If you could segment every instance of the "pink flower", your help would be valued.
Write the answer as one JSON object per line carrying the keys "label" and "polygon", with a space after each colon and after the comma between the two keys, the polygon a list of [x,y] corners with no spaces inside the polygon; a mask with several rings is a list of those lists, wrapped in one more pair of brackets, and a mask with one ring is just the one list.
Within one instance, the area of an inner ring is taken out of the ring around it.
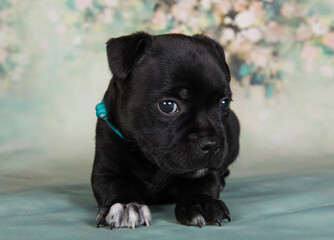
{"label": "pink flower", "polygon": [[334,49],[334,32],[329,32],[331,33],[328,33],[324,35],[322,40],[323,44],[333,49]]}
{"label": "pink flower", "polygon": [[303,48],[301,52],[301,58],[307,61],[311,61],[315,60],[317,56],[318,50],[316,47],[313,47],[309,45],[305,44],[303,47]]}
{"label": "pink flower", "polygon": [[194,13],[194,14],[191,15],[188,21],[188,25],[192,30],[196,32],[201,30],[199,29],[200,25],[200,18],[199,14]]}
{"label": "pink flower", "polygon": [[253,65],[260,67],[260,68],[264,68],[268,66],[267,65],[269,61],[271,58],[271,51],[268,49],[263,48],[259,48],[257,49],[253,49],[255,50],[251,52],[250,57],[251,62],[255,64]]}
{"label": "pink flower", "polygon": [[328,28],[320,22],[318,18],[314,17],[310,17],[312,18],[307,19],[307,21],[311,28],[313,32],[316,36],[320,36],[328,32]]}
{"label": "pink flower", "polygon": [[303,19],[307,18],[306,13],[307,12],[303,9],[296,9],[295,13],[294,14],[295,17],[298,18]]}
{"label": "pink flower", "polygon": [[237,0],[234,4],[233,9],[234,7],[234,11],[238,12],[245,11],[247,7],[248,3],[246,0]]}
{"label": "pink flower", "polygon": [[123,10],[121,14],[124,20],[125,19],[129,19],[131,16],[129,11],[127,10]]}
{"label": "pink flower", "polygon": [[219,3],[217,7],[219,8],[221,12],[225,15],[232,9],[232,3],[229,1],[224,1],[220,3]]}
{"label": "pink flower", "polygon": [[277,23],[278,22],[270,21],[265,32],[265,39],[269,42],[273,42],[271,43],[278,42],[280,40],[282,32],[282,26]]}
{"label": "pink flower", "polygon": [[311,29],[308,25],[304,24],[300,24],[298,28],[296,34],[296,39],[300,41],[302,40],[306,40],[311,38],[312,34],[312,30]]}
{"label": "pink flower", "polygon": [[185,22],[188,20],[189,16],[190,15],[192,11],[192,7],[191,3],[187,2],[182,2],[180,1],[172,6],[171,13],[175,19],[181,22]]}
{"label": "pink flower", "polygon": [[160,10],[157,10],[154,14],[153,19],[152,17],[152,22],[160,28],[164,27],[165,26],[167,21],[167,17],[164,11]]}
{"label": "pink flower", "polygon": [[85,9],[92,6],[92,0],[75,0],[75,3],[78,9],[81,10]]}
{"label": "pink flower", "polygon": [[291,18],[294,17],[294,16],[296,9],[294,4],[288,2],[284,2],[280,10],[280,11],[282,15],[283,16],[287,18]]}
{"label": "pink flower", "polygon": [[231,28],[225,28],[225,30],[224,28],[220,37],[219,42],[224,45],[229,42],[234,40],[235,36],[235,33],[233,29]]}
{"label": "pink flower", "polygon": [[257,2],[252,2],[250,5],[249,10],[256,16],[262,15],[264,13],[263,9],[263,5],[262,2],[259,2],[255,1]]}
{"label": "pink flower", "polygon": [[232,54],[235,54],[241,56],[244,60],[248,61],[249,57],[249,55],[254,48],[254,45],[252,44],[239,32],[240,33],[237,33],[234,39],[229,43],[227,51],[228,51]]}
{"label": "pink flower", "polygon": [[244,30],[241,32],[245,38],[246,38],[250,41],[254,43],[255,43],[261,40],[263,36],[262,35],[261,31],[257,28],[254,27]]}
{"label": "pink flower", "polygon": [[252,25],[252,24],[255,20],[255,16],[254,16],[253,12],[249,11],[243,11],[245,12],[241,12],[236,15],[235,20],[236,25],[241,28],[246,28]]}

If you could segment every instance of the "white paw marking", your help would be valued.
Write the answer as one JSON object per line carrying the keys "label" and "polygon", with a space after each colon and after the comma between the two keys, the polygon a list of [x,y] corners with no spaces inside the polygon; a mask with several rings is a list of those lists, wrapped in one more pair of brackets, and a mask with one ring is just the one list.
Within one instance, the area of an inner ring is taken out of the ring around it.
{"label": "white paw marking", "polygon": [[195,214],[189,222],[189,225],[196,226],[202,226],[206,225],[206,222],[204,218],[201,214],[196,214],[196,216]]}
{"label": "white paw marking", "polygon": [[108,214],[105,219],[108,224],[112,227],[130,227],[135,228],[135,226],[146,224],[148,227],[152,217],[150,211],[147,205],[142,205],[135,202],[133,202],[126,204],[116,203],[110,207],[109,213]]}

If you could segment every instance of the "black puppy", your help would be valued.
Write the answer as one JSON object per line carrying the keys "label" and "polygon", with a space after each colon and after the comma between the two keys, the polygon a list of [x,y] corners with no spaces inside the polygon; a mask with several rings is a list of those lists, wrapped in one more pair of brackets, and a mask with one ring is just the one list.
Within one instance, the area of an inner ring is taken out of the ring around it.
{"label": "black puppy", "polygon": [[[151,214],[146,204],[159,204],[176,202],[175,213],[176,219],[183,224],[197,226],[216,223],[220,225],[223,219],[230,219],[229,211],[223,201],[219,200],[219,195],[225,184],[224,179],[229,173],[228,167],[237,157],[239,149],[239,123],[237,117],[229,108],[232,94],[229,86],[230,75],[222,47],[215,41],[203,35],[187,36],[180,34],[172,34],[153,36],[143,32],[139,32],[131,35],[110,39],[107,43],[107,53],[109,65],[113,76],[104,97],[104,103],[108,114],[106,120],[98,119],[96,130],[96,149],[91,181],[93,190],[99,209],[96,220],[98,225],[105,224],[111,227],[133,227],[143,224],[149,225]],[[116,133],[111,127],[118,128],[120,135]]]}

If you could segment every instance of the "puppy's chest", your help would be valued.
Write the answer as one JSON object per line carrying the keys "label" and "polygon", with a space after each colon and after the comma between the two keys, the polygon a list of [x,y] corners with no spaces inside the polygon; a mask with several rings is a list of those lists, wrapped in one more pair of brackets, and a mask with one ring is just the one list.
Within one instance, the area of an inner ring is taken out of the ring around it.
{"label": "puppy's chest", "polygon": [[148,163],[150,164],[146,164],[138,165],[132,169],[132,172],[135,176],[147,189],[148,190],[154,192],[158,192],[163,188],[170,182],[172,178],[171,175],[161,170],[156,166],[152,163]]}

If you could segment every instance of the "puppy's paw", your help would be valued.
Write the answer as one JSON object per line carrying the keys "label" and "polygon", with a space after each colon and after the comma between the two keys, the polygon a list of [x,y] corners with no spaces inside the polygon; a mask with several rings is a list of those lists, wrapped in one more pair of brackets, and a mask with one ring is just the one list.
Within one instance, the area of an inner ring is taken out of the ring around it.
{"label": "puppy's paw", "polygon": [[175,209],[175,214],[177,221],[183,224],[190,226],[197,226],[201,227],[205,225],[211,225],[217,223],[221,226],[221,221],[225,219],[231,221],[229,211],[224,202],[220,200],[204,195],[194,197],[193,199],[184,200],[177,203]]}
{"label": "puppy's paw", "polygon": [[[101,223],[108,225],[111,229],[114,227],[132,227],[134,230],[136,226],[146,224],[148,227],[152,217],[150,211],[147,205],[142,205],[135,202],[133,202],[126,204],[116,203],[112,205],[108,211],[102,207],[98,213],[96,220],[98,224]],[[104,218],[104,221],[100,220]]]}

